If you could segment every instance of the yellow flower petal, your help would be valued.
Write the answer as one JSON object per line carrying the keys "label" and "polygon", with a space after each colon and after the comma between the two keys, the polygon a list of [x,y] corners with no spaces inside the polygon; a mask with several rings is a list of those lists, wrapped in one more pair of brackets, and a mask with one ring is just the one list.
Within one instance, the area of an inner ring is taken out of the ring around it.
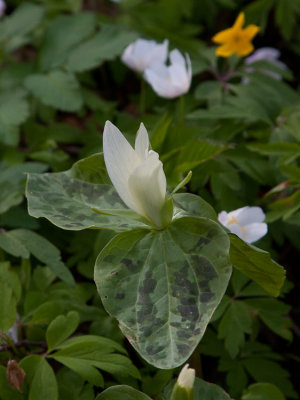
{"label": "yellow flower petal", "polygon": [[219,32],[215,35],[213,36],[212,41],[216,43],[221,44],[228,41],[232,36],[232,28],[228,28],[230,29],[223,30]]}
{"label": "yellow flower petal", "polygon": [[236,52],[237,55],[241,57],[247,56],[249,54],[254,50],[254,46],[249,42],[250,43],[245,44],[245,46],[239,48]]}
{"label": "yellow flower petal", "polygon": [[243,26],[245,22],[245,14],[242,12],[240,12],[237,18],[234,23],[233,28],[234,30],[238,30],[242,29]]}
{"label": "yellow flower petal", "polygon": [[253,24],[252,24],[248,26],[243,30],[244,34],[247,39],[247,40],[251,41],[258,32],[259,32],[260,28],[257,26]]}
{"label": "yellow flower petal", "polygon": [[234,54],[234,52],[231,45],[227,44],[223,44],[225,45],[219,46],[216,50],[216,55],[223,57],[229,57]]}

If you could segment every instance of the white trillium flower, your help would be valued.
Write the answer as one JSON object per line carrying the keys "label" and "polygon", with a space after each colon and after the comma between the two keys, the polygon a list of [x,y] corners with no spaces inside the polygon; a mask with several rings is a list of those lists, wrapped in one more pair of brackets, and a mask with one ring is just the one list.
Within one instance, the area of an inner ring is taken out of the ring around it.
{"label": "white trillium flower", "polygon": [[103,146],[104,158],[108,174],[116,190],[121,198],[128,207],[147,219],[160,228],[166,224],[166,219],[164,213],[164,207],[167,201],[166,190],[166,178],[163,169],[163,165],[157,153],[149,149],[150,144],[148,134],[145,126],[141,123],[136,137],[134,150],[116,126],[107,120],[104,128],[103,139]]}
{"label": "white trillium flower", "polygon": [[6,3],[2,0],[0,0],[0,17],[4,14],[6,7]]}
{"label": "white trillium flower", "polygon": [[165,40],[162,44],[158,44],[156,41],[150,40],[141,39],[137,39],[135,42],[126,47],[121,57],[122,62],[132,69],[138,72],[142,72],[153,63],[165,63],[167,58],[169,40]]}
{"label": "white trillium flower", "polygon": [[[287,65],[279,60],[280,55],[280,51],[274,48],[270,47],[264,47],[259,49],[258,49],[250,56],[245,59],[245,64],[250,65],[256,62],[261,61],[267,61],[274,65],[283,70],[287,69]],[[270,76],[277,80],[281,80],[282,79],[281,75],[273,71],[268,70],[264,69],[261,69],[260,72]],[[244,70],[248,73],[252,73],[255,69],[248,67]],[[249,78],[244,78],[242,83],[249,83]]]}
{"label": "white trillium flower", "polygon": [[251,207],[247,206],[230,212],[223,211],[219,213],[218,218],[219,222],[243,240],[248,243],[252,243],[258,240],[266,234],[268,229],[267,224],[263,222],[265,219],[265,215],[260,207]]}
{"label": "white trillium flower", "polygon": [[195,377],[195,370],[191,368],[189,368],[189,364],[186,364],[182,369],[178,377],[177,382],[180,387],[187,390],[187,391],[191,391],[193,389]]}
{"label": "white trillium flower", "polygon": [[144,76],[146,80],[152,87],[155,92],[160,96],[164,98],[174,98],[179,96],[188,92],[191,84],[192,74],[192,70],[190,58],[187,53],[185,57],[175,48],[169,55],[170,62],[169,66],[162,63],[156,63],[149,66],[145,71]]}

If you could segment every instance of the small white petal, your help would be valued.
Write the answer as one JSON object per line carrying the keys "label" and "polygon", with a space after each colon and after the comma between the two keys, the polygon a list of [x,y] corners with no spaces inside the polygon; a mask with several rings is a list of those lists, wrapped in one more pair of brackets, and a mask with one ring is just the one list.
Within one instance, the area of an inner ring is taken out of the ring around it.
{"label": "small white petal", "polygon": [[171,51],[169,56],[171,64],[178,64],[183,66],[184,68],[186,65],[186,61],[182,54],[180,53],[178,49],[175,49]]}
{"label": "small white petal", "polygon": [[148,133],[143,123],[141,123],[138,131],[136,136],[135,145],[135,151],[139,157],[140,157],[141,161],[146,159],[146,156],[148,152],[149,148],[149,140]]}
{"label": "small white petal", "polygon": [[228,221],[228,213],[225,211],[223,211],[218,214],[218,219],[220,223],[226,226],[226,225]]}
{"label": "small white petal", "polygon": [[252,223],[245,226],[245,230],[244,239],[246,242],[251,243],[258,241],[261,238],[267,234],[268,228],[266,223]]}
{"label": "small white petal", "polygon": [[259,207],[244,207],[237,215],[236,217],[240,225],[244,226],[251,223],[258,222],[263,222],[265,219],[265,215],[261,208]]}
{"label": "small white petal", "polygon": [[139,157],[131,146],[116,126],[115,126],[109,121],[107,121],[104,128],[103,137],[103,146],[104,158],[108,174],[119,195],[128,207],[134,209],[134,202],[131,194],[128,188],[128,181],[129,177],[133,171],[140,162]]}

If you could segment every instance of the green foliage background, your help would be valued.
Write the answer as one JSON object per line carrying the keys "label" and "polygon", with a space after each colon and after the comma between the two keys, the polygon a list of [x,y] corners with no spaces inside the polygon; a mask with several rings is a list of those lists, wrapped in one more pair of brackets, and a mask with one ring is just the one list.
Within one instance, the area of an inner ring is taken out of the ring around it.
{"label": "green foliage background", "polygon": [[[140,358],[125,340],[115,320],[104,311],[93,280],[94,267],[97,255],[115,235],[111,222],[102,230],[63,231],[43,218],[36,219],[29,216],[24,198],[26,173],[63,172],[69,178],[109,184],[103,164],[91,156],[86,170],[77,161],[101,151],[103,125],[108,119],[114,122],[132,143],[140,121],[148,128],[153,149],[159,152],[171,191],[190,169],[193,173],[192,180],[183,191],[198,194],[212,205],[217,212],[250,205],[260,205],[266,212],[270,233],[255,245],[265,251],[254,262],[271,272],[267,252],[287,269],[287,279],[278,298],[270,297],[269,279],[264,290],[255,282],[264,280],[254,272],[251,279],[235,268],[226,292],[202,340],[189,361],[199,377],[223,387],[232,398],[244,400],[298,398],[294,385],[299,377],[295,372],[299,364],[292,328],[296,324],[295,289],[299,283],[299,274],[296,269],[299,257],[300,209],[300,129],[299,58],[300,50],[300,0],[185,0],[121,0],[120,5],[109,1],[41,0],[32,2],[8,1],[6,15],[0,21],[0,299],[0,400],[71,400],[117,399],[126,395],[128,399],[168,399],[178,369],[156,369]],[[161,99],[147,86],[145,112],[140,111],[140,78],[120,62],[120,56],[127,45],[139,37],[161,41],[168,37],[171,46],[191,55],[193,70],[192,86],[185,98],[184,119],[180,113],[179,101]],[[250,74],[240,58],[217,59],[211,38],[217,31],[230,27],[239,11],[245,11],[247,23],[258,24],[262,28],[254,43],[255,47],[271,46],[279,49],[288,69],[282,70],[269,63],[261,62],[253,65],[254,71]],[[15,359],[27,374],[22,393],[9,386],[6,377],[6,366],[9,359]],[[211,390],[199,379],[193,396],[224,400],[229,397],[219,388]],[[231,259],[239,261],[241,249],[250,261],[253,255],[249,246],[241,247],[233,235],[231,242]],[[15,345],[6,333],[16,321],[19,341]],[[283,75],[281,82],[265,74],[266,69]],[[273,269],[275,288],[281,278]],[[250,78],[250,84],[242,84],[242,78]],[[49,197],[53,187],[46,181]],[[94,213],[92,222],[97,219],[102,217]]]}

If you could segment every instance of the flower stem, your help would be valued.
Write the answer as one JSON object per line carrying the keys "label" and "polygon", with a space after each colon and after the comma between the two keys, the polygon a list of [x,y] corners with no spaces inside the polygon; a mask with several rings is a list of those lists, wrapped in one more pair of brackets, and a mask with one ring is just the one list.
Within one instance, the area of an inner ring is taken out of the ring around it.
{"label": "flower stem", "polygon": [[179,121],[182,125],[184,122],[184,107],[185,109],[184,100],[184,95],[182,95],[181,97],[180,95],[179,101],[179,105],[180,113]]}
{"label": "flower stem", "polygon": [[144,114],[145,110],[146,94],[146,84],[144,79],[142,77],[141,80],[141,84],[140,101],[140,113],[143,114]]}

